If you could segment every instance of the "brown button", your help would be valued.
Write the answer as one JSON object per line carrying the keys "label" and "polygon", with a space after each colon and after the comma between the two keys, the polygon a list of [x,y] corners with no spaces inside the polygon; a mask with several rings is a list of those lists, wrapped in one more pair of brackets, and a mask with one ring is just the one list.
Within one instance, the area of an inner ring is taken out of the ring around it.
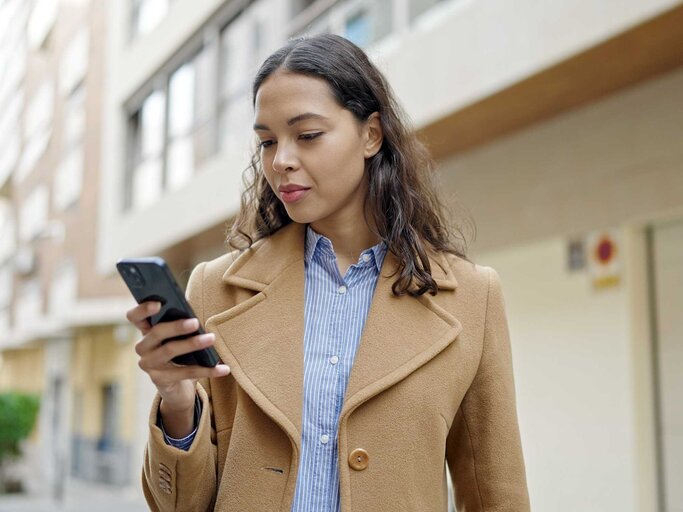
{"label": "brown button", "polygon": [[357,448],[350,453],[348,461],[351,468],[357,471],[363,470],[367,468],[369,461],[369,456],[366,450],[361,448]]}

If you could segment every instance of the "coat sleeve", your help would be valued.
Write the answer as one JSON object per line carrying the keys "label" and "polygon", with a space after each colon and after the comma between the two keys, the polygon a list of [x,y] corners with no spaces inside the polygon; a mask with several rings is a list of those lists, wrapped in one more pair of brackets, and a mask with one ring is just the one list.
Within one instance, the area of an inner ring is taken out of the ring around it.
{"label": "coat sleeve", "polygon": [[523,456],[517,417],[510,342],[504,302],[499,276],[495,270],[488,268],[488,288],[482,353],[477,372],[457,412],[447,438],[446,456],[454,487],[456,508],[460,512],[521,512],[530,510]]}
{"label": "coat sleeve", "polygon": [[[157,419],[161,397],[157,394],[152,404],[149,421],[149,438],[145,449],[142,476],[142,484],[145,497],[150,509],[154,511],[205,511],[213,509],[217,490],[217,458],[216,435],[212,414],[211,388],[209,379],[200,379],[197,384],[197,393],[202,403],[202,411],[196,435],[189,450],[185,451],[166,444],[162,431],[157,425]],[[191,273],[187,291],[188,299],[202,324],[205,320],[202,304],[202,287],[203,263]]]}

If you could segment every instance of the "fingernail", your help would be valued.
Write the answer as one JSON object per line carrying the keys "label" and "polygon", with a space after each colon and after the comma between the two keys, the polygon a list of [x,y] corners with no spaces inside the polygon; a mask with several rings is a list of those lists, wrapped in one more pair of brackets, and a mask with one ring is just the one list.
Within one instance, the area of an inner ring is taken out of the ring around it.
{"label": "fingernail", "polygon": [[216,368],[216,372],[220,375],[227,375],[230,371],[230,367],[224,364],[220,364],[215,367]]}
{"label": "fingernail", "polygon": [[149,303],[149,309],[153,312],[155,312],[159,310],[161,306],[160,302],[154,301],[153,301]]}
{"label": "fingernail", "polygon": [[206,343],[210,342],[215,340],[215,335],[212,333],[205,333],[207,334],[203,334],[200,338],[201,342]]}
{"label": "fingernail", "polygon": [[192,319],[188,319],[183,322],[182,326],[186,329],[195,329],[198,327],[198,323],[197,319],[193,318]]}

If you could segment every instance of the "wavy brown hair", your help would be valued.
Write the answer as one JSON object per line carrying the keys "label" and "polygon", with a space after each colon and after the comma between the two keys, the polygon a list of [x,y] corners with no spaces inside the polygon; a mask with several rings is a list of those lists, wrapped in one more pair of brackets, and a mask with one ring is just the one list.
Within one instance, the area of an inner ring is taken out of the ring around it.
{"label": "wavy brown hair", "polygon": [[[293,39],[266,59],[255,76],[252,89],[252,102],[255,106],[257,92],[266,78],[279,69],[325,79],[340,106],[350,111],[360,123],[364,121],[374,112],[379,112],[384,137],[380,150],[365,162],[365,172],[369,185],[365,203],[365,217],[371,216],[374,223],[367,223],[399,261],[398,276],[392,287],[393,294],[418,296],[427,292],[437,294],[437,285],[431,274],[429,252],[444,252],[454,254],[469,261],[466,255],[467,241],[461,229],[449,218],[448,211],[438,196],[434,163],[426,147],[418,138],[382,73],[372,64],[362,49],[341,36],[324,34],[310,37],[306,36]],[[272,234],[293,221],[267,182],[261,165],[259,148],[255,145],[250,164],[244,172],[244,191],[242,195],[240,212],[229,231],[227,242],[232,249],[247,249],[255,242]]]}

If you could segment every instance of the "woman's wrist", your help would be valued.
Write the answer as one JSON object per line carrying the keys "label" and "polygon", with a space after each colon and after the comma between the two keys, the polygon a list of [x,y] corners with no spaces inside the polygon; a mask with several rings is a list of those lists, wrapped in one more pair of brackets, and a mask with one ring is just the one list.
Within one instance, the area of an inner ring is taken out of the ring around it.
{"label": "woman's wrist", "polygon": [[195,402],[187,409],[178,410],[167,407],[163,399],[160,404],[159,411],[160,419],[163,423],[163,428],[166,434],[170,437],[178,439],[184,438],[194,430],[195,426]]}

